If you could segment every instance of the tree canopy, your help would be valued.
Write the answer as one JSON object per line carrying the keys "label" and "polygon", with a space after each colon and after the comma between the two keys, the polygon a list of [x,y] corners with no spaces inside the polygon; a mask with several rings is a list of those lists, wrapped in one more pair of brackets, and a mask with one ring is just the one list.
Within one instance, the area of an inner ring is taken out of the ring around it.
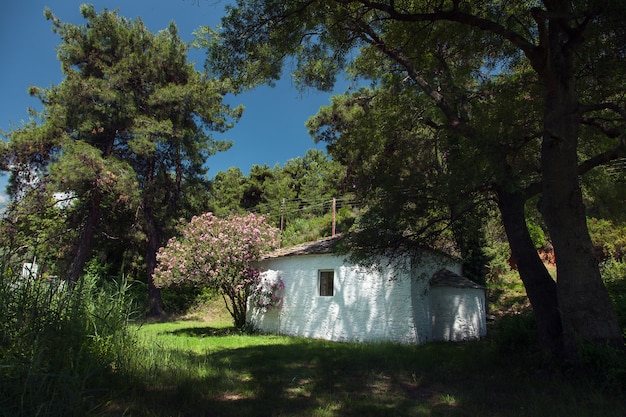
{"label": "tree canopy", "polygon": [[[573,1],[520,3],[452,1],[293,1],[288,3],[263,0],[251,2],[240,0],[229,11],[219,29],[203,31],[208,53],[207,68],[242,90],[278,79],[286,65],[294,67],[293,76],[300,86],[329,90],[342,70],[371,81],[376,90],[350,95],[351,104],[329,118],[314,122],[313,131],[323,139],[350,132],[344,155],[361,151],[363,164],[382,162],[399,174],[397,181],[413,180],[420,168],[441,169],[450,176],[424,174],[423,181],[432,192],[434,184],[447,185],[461,200],[476,201],[471,194],[487,186],[498,204],[512,250],[538,320],[540,339],[545,349],[575,357],[578,340],[624,347],[621,331],[599,273],[587,227],[579,176],[602,164],[623,155],[626,120],[623,86],[626,73],[623,69],[626,6],[620,2]],[[558,278],[554,282],[539,260],[526,225],[525,205],[530,198],[540,195],[539,208],[558,260]],[[416,207],[425,212],[436,193],[428,192],[425,199],[408,199],[398,214],[393,209],[380,215],[375,225],[407,225],[405,214]],[[361,97],[376,110],[369,110],[370,120],[358,114],[366,107],[355,103]],[[359,129],[364,134],[357,150],[353,145]]]}
{"label": "tree canopy", "polygon": [[[142,250],[147,269],[145,276],[149,286],[151,307],[157,315],[161,310],[159,295],[151,281],[157,251],[172,225],[185,208],[194,206],[191,190],[206,182],[206,163],[209,156],[230,146],[229,142],[214,140],[208,132],[228,130],[241,114],[242,108],[231,108],[221,100],[229,90],[228,83],[209,78],[196,70],[187,60],[188,46],[180,39],[175,24],[156,34],[149,32],[140,19],[130,21],[106,9],[98,13],[93,6],[83,5],[80,10],[87,23],[79,26],[62,22],[48,9],[44,12],[62,41],[57,53],[65,78],[59,85],[46,88],[32,87],[31,94],[42,101],[43,110],[36,120],[11,132],[5,164],[12,169],[16,203],[28,201],[21,198],[20,188],[46,189],[47,195],[62,193],[72,199],[67,227],[79,229],[79,233],[69,253],[70,265],[64,273],[71,281],[77,281],[92,253],[95,239],[101,242],[116,238],[123,242],[140,231],[145,240],[136,243]],[[107,234],[106,224],[124,226]],[[119,222],[121,218],[131,219],[131,223]],[[34,173],[36,181],[28,180]]]}

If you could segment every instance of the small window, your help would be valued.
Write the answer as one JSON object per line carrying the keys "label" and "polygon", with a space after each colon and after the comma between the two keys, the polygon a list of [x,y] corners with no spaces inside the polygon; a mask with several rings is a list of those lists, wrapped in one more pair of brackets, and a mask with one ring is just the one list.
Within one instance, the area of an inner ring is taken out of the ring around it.
{"label": "small window", "polygon": [[319,296],[334,296],[334,270],[326,270],[324,271],[319,271]]}

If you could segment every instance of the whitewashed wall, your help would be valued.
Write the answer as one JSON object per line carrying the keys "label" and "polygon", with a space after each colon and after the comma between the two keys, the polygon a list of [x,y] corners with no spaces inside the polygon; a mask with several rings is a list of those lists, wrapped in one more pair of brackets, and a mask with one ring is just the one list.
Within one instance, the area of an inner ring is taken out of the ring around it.
{"label": "whitewashed wall", "polygon": [[[352,265],[340,257],[329,254],[290,256],[269,259],[262,262],[265,278],[269,280],[282,279],[285,285],[282,308],[264,312],[250,305],[247,313],[249,322],[261,330],[266,332],[325,339],[336,341],[390,341],[402,343],[422,343],[433,339],[431,309],[428,280],[443,264],[432,259],[419,262],[413,265],[387,265],[380,268],[366,268]],[[318,270],[334,270],[334,296],[319,296]],[[451,268],[459,274],[461,266]]]}
{"label": "whitewashed wall", "polygon": [[486,335],[486,323],[485,294],[484,290],[476,288],[433,287],[430,292],[432,339],[442,341],[460,341],[478,339]]}

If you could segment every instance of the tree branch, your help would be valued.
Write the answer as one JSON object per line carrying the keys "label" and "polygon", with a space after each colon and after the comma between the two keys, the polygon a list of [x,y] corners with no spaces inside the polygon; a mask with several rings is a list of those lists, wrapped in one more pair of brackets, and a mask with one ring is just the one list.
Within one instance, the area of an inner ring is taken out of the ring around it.
{"label": "tree branch", "polygon": [[[580,106],[579,113],[582,115],[586,113],[607,110],[617,113],[623,122],[621,126],[616,126],[612,127],[600,122],[601,119],[594,117],[581,117],[581,123],[590,126],[598,128],[603,134],[612,139],[622,137],[622,143],[626,137],[626,108],[621,107],[613,103],[598,103],[596,104]],[[617,119],[609,121],[613,123],[618,123]]]}
{"label": "tree branch", "polygon": [[626,108],[623,108],[613,103],[595,103],[597,104],[583,105],[579,106],[579,112],[581,115],[586,113],[605,110],[609,110],[619,114],[626,123]]}
{"label": "tree branch", "polygon": [[438,108],[443,112],[453,128],[458,128],[462,123],[451,105],[446,101],[445,96],[434,88],[422,77],[409,60],[401,51],[390,48],[365,22],[360,22],[360,30],[367,36],[363,39],[402,66],[406,70],[408,75],[420,88],[427,95],[432,98]]}
{"label": "tree branch", "polygon": [[394,6],[394,3],[386,4],[374,1],[361,0],[360,3],[373,10],[378,10],[387,13],[393,20],[408,22],[428,22],[445,21],[454,22],[477,28],[500,36],[506,39],[525,53],[529,58],[536,55],[536,47],[519,33],[513,31],[494,21],[482,18],[478,16],[462,12],[456,7],[449,11],[440,10],[430,13],[406,13],[398,11]]}
{"label": "tree branch", "polygon": [[602,153],[596,155],[582,162],[578,167],[578,174],[583,175],[592,169],[596,167],[609,162],[617,159],[626,156],[626,146],[624,142],[624,133],[619,145],[612,149]]}

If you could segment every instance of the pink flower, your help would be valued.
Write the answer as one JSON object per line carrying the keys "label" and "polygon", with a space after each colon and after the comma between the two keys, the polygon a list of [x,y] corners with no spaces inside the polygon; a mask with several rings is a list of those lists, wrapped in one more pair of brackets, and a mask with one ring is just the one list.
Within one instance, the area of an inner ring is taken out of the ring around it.
{"label": "pink flower", "polygon": [[154,274],[157,285],[164,286],[186,281],[215,288],[222,288],[225,284],[238,291],[243,291],[250,287],[259,274],[257,270],[251,267],[251,263],[259,260],[262,252],[276,245],[277,230],[269,225],[264,217],[251,214],[244,216],[230,216],[226,219],[218,218],[209,212],[195,217],[188,223],[179,227],[179,235],[170,239],[165,247],[161,248],[157,255],[157,267]]}

